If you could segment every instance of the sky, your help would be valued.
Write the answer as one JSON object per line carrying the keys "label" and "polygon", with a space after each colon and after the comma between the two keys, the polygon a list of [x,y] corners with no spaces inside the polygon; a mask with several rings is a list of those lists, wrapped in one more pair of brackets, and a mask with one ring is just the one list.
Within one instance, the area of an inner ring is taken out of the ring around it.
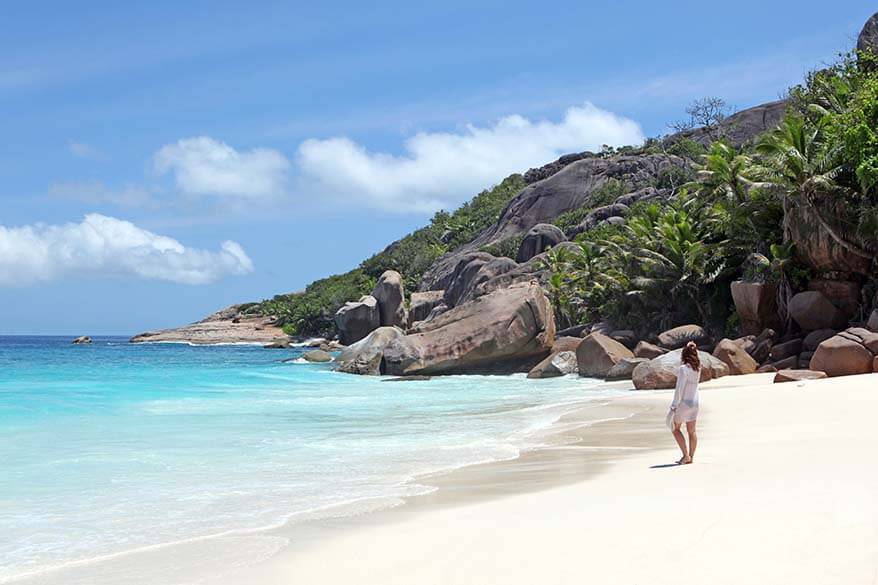
{"label": "sky", "polygon": [[425,222],[439,209],[452,209],[508,175],[548,162],[565,153],[635,143],[665,133],[693,99],[715,95],[738,109],[776,99],[807,72],[853,46],[859,30],[876,7],[870,2],[851,0],[832,4],[796,1],[715,3],[699,2],[436,2],[154,2],[8,2],[0,26],[0,277],[0,334],[125,335],[192,322],[222,307],[301,289],[312,280],[344,271]]}

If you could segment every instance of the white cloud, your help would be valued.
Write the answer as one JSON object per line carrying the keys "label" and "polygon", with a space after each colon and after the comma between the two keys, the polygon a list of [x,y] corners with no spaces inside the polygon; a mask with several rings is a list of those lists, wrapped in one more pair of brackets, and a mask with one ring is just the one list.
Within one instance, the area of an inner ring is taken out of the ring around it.
{"label": "white cloud", "polygon": [[188,284],[206,284],[228,275],[241,275],[253,271],[253,264],[240,245],[232,241],[224,241],[217,252],[185,247],[175,239],[150,232],[126,221],[98,214],[88,214],[81,223],[70,223],[59,225],[37,224],[14,227],[0,226],[0,287],[22,286],[55,280],[68,276],[123,276]]}
{"label": "white cloud", "polygon": [[265,198],[284,194],[287,189],[288,173],[291,165],[288,159],[278,151],[266,148],[257,148],[247,151],[238,151],[224,143],[209,137],[203,136],[183,139],[163,147],[153,156],[154,167],[159,174],[173,173],[178,188],[184,193],[194,195],[217,195],[232,198]]}
{"label": "white cloud", "polygon": [[91,146],[85,143],[73,141],[68,142],[68,148],[71,153],[72,154],[77,157],[95,160],[99,160],[103,159],[103,153]]}
{"label": "white cloud", "polygon": [[634,121],[618,116],[588,103],[581,107],[570,107],[561,122],[532,121],[518,115],[509,116],[488,127],[469,126],[462,133],[419,133],[404,142],[406,154],[401,156],[371,151],[345,137],[322,140],[308,139],[300,145],[296,158],[299,173],[297,189],[302,196],[330,196],[395,212],[422,212],[454,207],[507,175],[549,162],[566,153],[598,149],[604,144],[614,145],[637,144],[644,140],[641,129]]}
{"label": "white cloud", "polygon": [[49,197],[85,202],[93,205],[106,204],[129,207],[153,207],[158,205],[158,201],[154,197],[154,191],[144,186],[130,184],[118,189],[111,189],[102,182],[97,180],[88,180],[86,181],[76,181],[58,182],[51,184],[48,191]]}

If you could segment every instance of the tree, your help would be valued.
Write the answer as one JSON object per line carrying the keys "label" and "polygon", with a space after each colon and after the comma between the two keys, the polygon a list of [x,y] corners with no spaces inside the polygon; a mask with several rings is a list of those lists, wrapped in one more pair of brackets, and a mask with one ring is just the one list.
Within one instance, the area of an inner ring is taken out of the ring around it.
{"label": "tree", "polygon": [[670,127],[677,132],[682,132],[696,128],[703,128],[709,137],[713,140],[720,138],[719,126],[727,117],[729,108],[726,102],[722,98],[711,96],[693,100],[685,110],[689,120],[683,120],[671,123]]}

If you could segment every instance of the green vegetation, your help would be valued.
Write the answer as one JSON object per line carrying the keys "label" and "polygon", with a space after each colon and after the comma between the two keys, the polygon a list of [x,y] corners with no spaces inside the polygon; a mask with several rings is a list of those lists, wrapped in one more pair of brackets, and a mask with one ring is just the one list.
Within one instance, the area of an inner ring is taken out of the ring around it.
{"label": "green vegetation", "polygon": [[526,184],[520,174],[513,174],[491,189],[483,191],[452,213],[441,211],[435,214],[430,224],[411,233],[365,261],[355,270],[313,282],[302,292],[280,295],[252,306],[249,311],[269,315],[276,315],[288,335],[311,335],[330,336],[334,334],[333,314],[346,302],[355,300],[370,293],[378,277],[386,270],[397,270],[403,277],[406,291],[416,290],[423,274],[439,257],[474,239],[477,234],[497,221],[501,212],[509,202]]}
{"label": "green vegetation", "polygon": [[564,213],[555,218],[552,223],[567,233],[581,223],[585,218],[594,208],[613,203],[619,197],[628,192],[628,187],[624,182],[614,178],[610,178],[600,187],[592,192],[589,204],[573,210]]}
{"label": "green vegetation", "polygon": [[[790,212],[797,208],[815,218],[824,234],[847,253],[874,260],[878,246],[878,71],[873,60],[845,56],[835,65],[810,75],[804,85],[791,89],[789,111],[778,128],[761,136],[755,145],[742,151],[719,139],[699,155],[699,145],[682,140],[671,146],[678,154],[699,158],[699,170],[670,202],[632,207],[622,227],[585,232],[577,238],[578,249],[557,249],[549,253],[547,263],[552,272],[550,291],[561,325],[607,319],[645,333],[685,322],[700,322],[722,332],[738,322],[729,297],[729,281],[734,278],[778,282],[780,314],[786,320],[787,301],[810,277],[807,252],[798,253],[789,228]],[[675,189],[687,177],[670,175],[658,180]],[[579,215],[557,218],[570,224]],[[867,290],[878,288],[870,281]]]}

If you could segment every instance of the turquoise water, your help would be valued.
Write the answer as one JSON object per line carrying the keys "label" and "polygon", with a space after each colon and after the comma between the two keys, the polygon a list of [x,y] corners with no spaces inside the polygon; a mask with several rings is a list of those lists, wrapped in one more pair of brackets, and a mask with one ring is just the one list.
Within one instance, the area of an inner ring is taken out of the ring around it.
{"label": "turquoise water", "polygon": [[589,379],[526,380],[523,376],[490,377],[460,376],[399,383],[333,373],[331,365],[280,362],[301,350],[268,350],[247,346],[194,347],[180,344],[130,345],[122,338],[96,338],[94,345],[74,346],[68,338],[0,336],[0,583],[74,564],[228,532],[258,530],[323,514],[340,505],[419,494],[429,489],[413,480],[419,475],[485,461],[506,459],[544,443],[551,423],[585,402],[611,395]]}

